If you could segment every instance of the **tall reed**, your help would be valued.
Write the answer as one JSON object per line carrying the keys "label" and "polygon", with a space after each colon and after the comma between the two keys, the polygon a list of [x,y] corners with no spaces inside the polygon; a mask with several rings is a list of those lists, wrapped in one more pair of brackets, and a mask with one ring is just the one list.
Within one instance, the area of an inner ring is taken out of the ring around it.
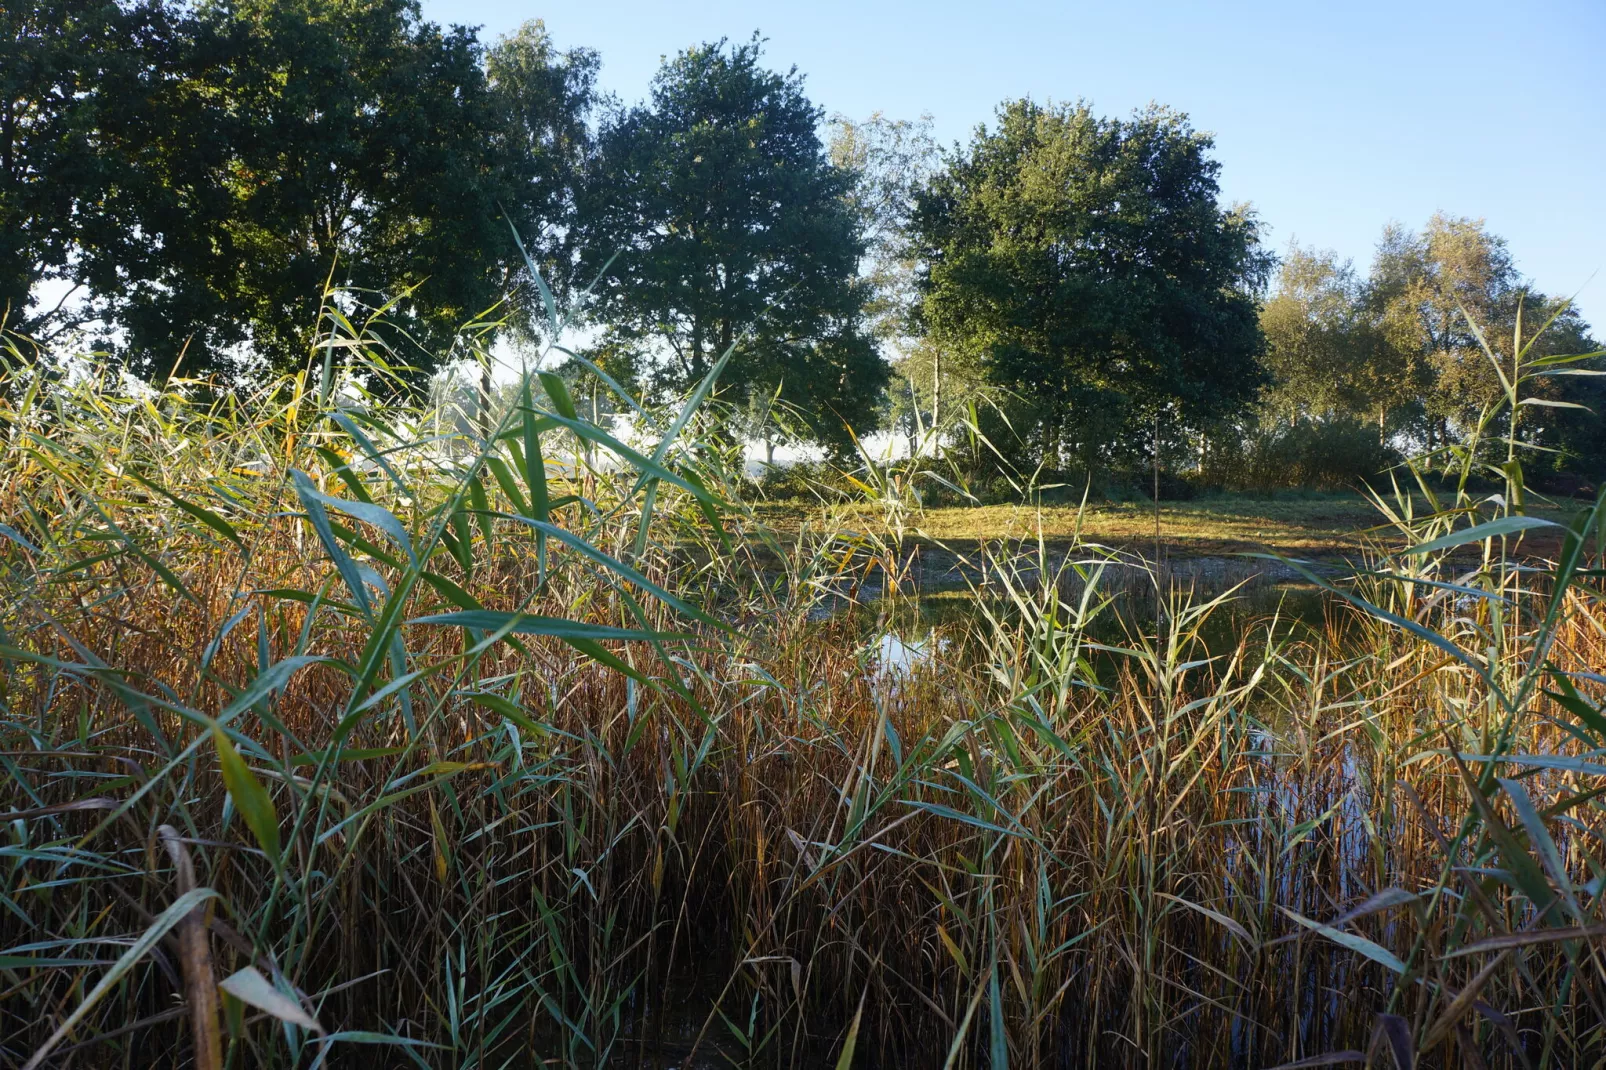
{"label": "tall reed", "polygon": [[[827,612],[844,594],[875,587],[894,610],[908,597],[898,536],[919,524],[910,473],[871,469],[860,482],[889,505],[888,524],[855,531],[828,517],[783,539],[747,512],[704,385],[683,405],[659,413],[604,381],[636,415],[639,449],[581,416],[557,376],[526,373],[507,412],[483,425],[382,398],[391,368],[369,330],[330,307],[318,368],[243,397],[182,383],[147,393],[94,368],[56,377],[16,354],[3,384],[0,524],[6,591],[0,670],[7,834],[0,891],[0,1052],[23,1065],[819,1066],[1319,1065],[1588,1065],[1604,1055],[1602,781],[1601,503],[1564,528],[1521,512],[1521,438],[1510,432],[1498,501],[1469,491],[1485,442],[1446,458],[1463,477],[1448,501],[1422,468],[1379,506],[1396,530],[1353,582],[1310,573],[1333,597],[1325,627],[1246,624],[1226,649],[1203,638],[1233,597],[1170,591],[1157,623],[1119,613],[1114,555],[1087,544],[1059,557],[985,545],[976,557],[981,615],[907,672],[881,669],[854,618]],[[1571,369],[1514,348],[1501,365],[1515,412],[1526,376]],[[1559,547],[1542,563],[1515,543],[1548,533]]]}

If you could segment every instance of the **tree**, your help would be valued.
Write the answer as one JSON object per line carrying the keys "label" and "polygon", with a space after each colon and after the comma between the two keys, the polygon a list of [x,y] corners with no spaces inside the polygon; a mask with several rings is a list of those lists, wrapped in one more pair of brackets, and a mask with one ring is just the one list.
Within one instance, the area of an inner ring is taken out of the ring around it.
{"label": "tree", "polygon": [[1295,244],[1283,259],[1275,290],[1261,312],[1261,325],[1267,341],[1265,365],[1271,381],[1263,398],[1268,418],[1291,424],[1303,417],[1353,419],[1373,424],[1381,440],[1389,437],[1389,415],[1414,401],[1419,391],[1418,361],[1392,344],[1371,307],[1367,281],[1358,277],[1348,261],[1340,262],[1334,253],[1305,250]]}
{"label": "tree", "polygon": [[[1502,392],[1500,376],[1477,338],[1480,332],[1497,354],[1509,361],[1520,309],[1525,343],[1533,339],[1554,313],[1561,313],[1535,342],[1529,357],[1593,351],[1596,346],[1578,312],[1535,290],[1521,275],[1505,239],[1488,231],[1483,221],[1436,214],[1419,234],[1394,225],[1386,228],[1378,247],[1369,284],[1368,304],[1390,346],[1421,367],[1419,435],[1431,445],[1447,444],[1470,428]],[[1536,379],[1542,401],[1577,402],[1573,395],[1592,395],[1593,383],[1572,376]],[[1536,423],[1534,433],[1561,434],[1561,428],[1575,428],[1570,437],[1582,442],[1589,419],[1554,412]]]}
{"label": "tree", "polygon": [[732,47],[724,41],[689,49],[664,64],[653,84],[649,102],[611,114],[601,128],[596,164],[587,186],[584,233],[587,253],[598,269],[617,252],[601,276],[593,311],[615,341],[653,352],[661,385],[680,390],[701,379],[726,349],[736,346],[722,385],[732,402],[774,392],[812,417],[814,437],[837,448],[846,447],[848,426],[860,432],[872,426],[885,370],[862,326],[867,291],[856,275],[864,243],[852,205],[853,174],[830,164],[817,133],[822,113],[808,100],[796,70],[784,75],[762,69],[758,39]]}
{"label": "tree", "polygon": [[[1462,441],[1487,412],[1503,411],[1502,371],[1510,375],[1514,346],[1530,346],[1528,358],[1591,352],[1599,348],[1574,308],[1534,290],[1521,276],[1505,241],[1476,221],[1437,214],[1419,234],[1393,224],[1384,230],[1369,278],[1361,279],[1334,255],[1292,248],[1280,269],[1276,291],[1264,307],[1261,323],[1269,344],[1265,362],[1273,380],[1264,395],[1264,415],[1274,424],[1365,422],[1375,427],[1385,446],[1398,434],[1436,447]],[[1524,392],[1533,399],[1521,408],[1523,439],[1543,448],[1526,463],[1531,470],[1570,468],[1596,474],[1602,466],[1601,388],[1595,365],[1562,369],[1529,380]],[[1504,414],[1484,433],[1504,434]],[[1521,312],[1521,342],[1515,339]]]}
{"label": "tree", "polygon": [[914,220],[924,262],[920,316],[935,341],[1012,395],[1011,422],[1025,452],[1055,468],[1074,460],[1089,468],[1131,461],[1149,451],[1151,422],[1163,417],[1172,436],[1229,417],[1251,402],[1262,381],[1256,293],[1263,285],[1268,260],[1259,252],[1256,221],[1246,209],[1225,209],[1218,203],[1217,164],[1207,156],[1213,142],[1169,109],[1152,107],[1125,121],[1098,118],[1084,105],[1046,106],[1023,100],[1001,106],[995,130],[979,127],[966,151],[957,149],[921,196]]}
{"label": "tree", "polygon": [[[420,19],[414,0],[244,0],[206,11],[197,73],[218,102],[204,117],[227,150],[205,178],[233,194],[221,221],[222,256],[196,255],[209,296],[247,326],[252,349],[281,368],[303,362],[326,275],[364,294],[409,293],[395,311],[406,332],[396,339],[402,360],[423,362],[460,323],[498,301],[519,264],[503,212],[527,231],[564,222],[568,172],[577,166],[595,63],[589,54],[556,55],[538,25],[527,27],[486,54],[471,32],[458,27],[446,32]],[[194,274],[196,265],[180,262],[174,268]],[[163,321],[182,324],[186,317],[165,315]]]}
{"label": "tree", "polygon": [[1377,248],[1370,283],[1370,302],[1390,345],[1420,363],[1424,380],[1420,392],[1423,434],[1432,445],[1449,441],[1453,430],[1467,425],[1498,388],[1498,381],[1477,343],[1472,324],[1491,331],[1513,323],[1523,284],[1504,240],[1487,232],[1481,222],[1436,213],[1420,235],[1393,224],[1386,228]]}
{"label": "tree", "polygon": [[[575,174],[583,157],[596,60],[590,52],[557,53],[536,23],[487,50],[467,28],[442,29],[421,19],[416,0],[247,0],[171,10],[157,0],[130,9],[80,2],[63,5],[87,12],[62,38],[60,88],[29,74],[46,104],[62,97],[61,143],[81,147],[50,188],[55,201],[0,206],[43,234],[55,217],[88,221],[44,246],[26,273],[30,292],[53,271],[94,294],[94,312],[115,328],[119,350],[130,370],[153,378],[167,373],[182,352],[185,373],[236,372],[241,356],[285,370],[305,363],[327,279],[361,302],[399,298],[387,316],[398,361],[427,367],[457,326],[502,299],[522,266],[504,212],[559,282]],[[25,51],[47,52],[25,28],[16,37]],[[527,308],[540,304],[532,291],[513,292]],[[90,76],[109,79],[110,91],[88,83]]]}
{"label": "tree", "polygon": [[[1530,472],[1567,471],[1599,481],[1606,478],[1606,360],[1598,355],[1593,360],[1555,370],[1556,374],[1536,380],[1540,388],[1530,395],[1548,403],[1526,407],[1521,423],[1524,438],[1542,448],[1540,454],[1525,463]],[[1531,338],[1543,327],[1545,333],[1536,340],[1529,357],[1603,353],[1602,343],[1592,336],[1590,326],[1567,301],[1537,295],[1523,307],[1524,336]]]}
{"label": "tree", "polygon": [[118,269],[138,254],[134,207],[149,197],[152,178],[124,153],[108,150],[110,143],[152,133],[141,109],[170,63],[184,20],[157,1],[123,4],[110,0],[39,0],[0,6],[0,318],[8,329],[48,342],[100,316],[126,274]]}
{"label": "tree", "polygon": [[859,221],[866,247],[860,271],[871,292],[865,308],[870,331],[890,357],[910,344],[911,315],[917,298],[915,278],[917,262],[909,231],[918,192],[929,179],[940,151],[931,133],[932,118],[928,115],[915,121],[890,119],[878,111],[861,123],[840,115],[833,117],[828,152],[832,165],[855,176],[846,200]]}
{"label": "tree", "polygon": [[[599,63],[596,52],[584,49],[557,52],[541,20],[525,22],[517,31],[498,40],[487,52],[485,63],[490,90],[499,108],[499,136],[506,144],[508,198],[504,209],[519,226],[526,250],[542,257],[547,281],[562,292],[576,283],[574,240],[578,186],[593,149],[587,120],[595,100],[595,81]],[[525,306],[532,311],[539,307],[537,289],[527,284],[522,291]],[[506,241],[497,241],[490,248],[506,249]]]}
{"label": "tree", "polygon": [[911,457],[941,435],[933,429],[943,418],[943,397],[947,396],[950,407],[969,393],[943,365],[941,348],[916,332],[915,311],[918,301],[918,252],[910,230],[918,195],[930,179],[939,159],[939,149],[931,131],[930,115],[915,121],[890,119],[878,111],[861,123],[840,115],[833,118],[829,152],[833,163],[857,176],[849,201],[860,220],[866,239],[866,252],[860,271],[871,292],[866,304],[867,325],[889,366],[891,381],[887,390],[885,419],[892,429],[905,437]]}

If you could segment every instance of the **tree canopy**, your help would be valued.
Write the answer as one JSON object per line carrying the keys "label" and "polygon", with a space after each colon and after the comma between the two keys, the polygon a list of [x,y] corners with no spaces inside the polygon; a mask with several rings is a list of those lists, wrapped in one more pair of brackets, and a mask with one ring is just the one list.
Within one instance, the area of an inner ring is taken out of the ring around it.
{"label": "tree canopy", "polygon": [[122,5],[113,0],[44,0],[0,6],[0,310],[9,328],[47,342],[74,325],[87,298],[92,316],[104,309],[146,256],[133,223],[134,203],[148,199],[153,178],[148,162],[161,126],[146,104],[158,93],[158,72],[174,63],[173,49],[181,18],[158,2]]}
{"label": "tree canopy", "polygon": [[914,223],[925,265],[920,315],[931,336],[1010,393],[1013,428],[1028,451],[1055,467],[1075,461],[1090,467],[1115,460],[1133,444],[1153,437],[1138,432],[1162,412],[1169,426],[1199,426],[1228,416],[1253,399],[1261,381],[1257,297],[1266,268],[1251,213],[1221,206],[1210,140],[1179,114],[1156,106],[1123,121],[1096,117],[1085,104],[1048,106],[1021,99],[1001,107],[994,129],[979,128],[967,149],[957,149],[920,198]]}
{"label": "tree canopy", "polygon": [[809,418],[816,438],[841,447],[848,429],[871,425],[885,371],[863,326],[866,289],[857,278],[865,238],[849,200],[855,174],[830,163],[818,132],[823,113],[805,96],[801,75],[765,70],[758,39],[743,44],[715,43],[686,50],[663,64],[646,103],[614,112],[603,123],[585,197],[584,245],[601,272],[593,313],[616,341],[661,354],[659,381],[679,390],[702,378],[727,348],[736,347],[722,385],[735,400],[776,392]]}
{"label": "tree canopy", "polygon": [[[36,0],[0,7],[0,325],[58,352],[104,349],[137,377],[208,376],[221,386],[304,365],[330,283],[344,312],[384,305],[383,339],[420,388],[470,323],[478,338],[531,341],[544,330],[543,299],[526,270],[520,242],[585,330],[586,354],[633,390],[666,397],[690,389],[730,350],[719,388],[738,435],[775,444],[777,397],[802,437],[838,453],[886,423],[916,452],[958,439],[974,405],[984,440],[1014,465],[1117,474],[1163,462],[1196,470],[1274,439],[1285,453],[1323,436],[1323,479],[1349,478],[1333,460],[1355,454],[1370,474],[1403,443],[1435,447],[1462,441],[1501,387],[1472,323],[1503,353],[1521,318],[1524,342],[1556,313],[1533,355],[1594,350],[1588,324],[1522,276],[1507,243],[1478,220],[1436,214],[1421,231],[1387,227],[1365,274],[1332,254],[1290,245],[1279,266],[1263,249],[1255,212],[1222,202],[1213,142],[1181,113],[1156,105],[1114,120],[1085,105],[1008,101],[965,143],[938,150],[929,120],[825,118],[798,73],[765,67],[761,38],[700,44],[664,60],[645,101],[621,106],[598,94],[596,53],[556,47],[539,21],[496,41],[424,19],[418,0]],[[1522,421],[1552,463],[1603,472],[1602,376],[1542,376]],[[562,369],[600,415],[610,404],[577,360]]]}
{"label": "tree canopy", "polygon": [[[1521,312],[1523,344],[1533,343],[1529,358],[1591,352],[1599,348],[1575,309],[1535,289],[1520,273],[1505,241],[1477,220],[1435,214],[1420,233],[1392,224],[1383,230],[1369,274],[1363,278],[1333,255],[1292,246],[1284,257],[1274,292],[1264,307],[1261,322],[1268,344],[1266,363],[1271,382],[1263,398],[1262,416],[1277,423],[1310,418],[1368,423],[1385,442],[1399,435],[1428,446],[1448,444],[1467,434],[1502,393],[1501,378],[1483,345],[1487,343],[1499,359],[1509,362]],[[1528,437],[1553,451],[1535,468],[1580,464],[1595,471],[1602,462],[1598,377],[1568,374],[1535,379],[1530,387],[1536,402],[1528,407]]]}
{"label": "tree canopy", "polygon": [[0,218],[23,220],[14,232],[24,273],[5,284],[16,327],[36,332],[74,326],[67,310],[29,307],[30,286],[52,275],[94,294],[77,321],[99,321],[133,370],[152,377],[167,372],[181,351],[190,374],[222,368],[235,348],[280,369],[305,361],[326,278],[360,295],[403,294],[391,317],[399,362],[427,362],[435,342],[503,296],[520,261],[503,213],[548,257],[571,218],[573,176],[582,159],[596,63],[590,52],[557,53],[537,23],[487,49],[465,28],[443,29],[421,19],[415,0],[248,0],[181,9],[152,0],[134,6],[67,0],[30,25],[13,26],[6,45],[24,62],[6,65]]}
{"label": "tree canopy", "polygon": [[1291,423],[1303,417],[1330,418],[1345,416],[1375,424],[1380,439],[1399,428],[1399,411],[1418,395],[1420,364],[1415,355],[1392,344],[1374,310],[1368,281],[1358,276],[1350,262],[1340,262],[1333,253],[1303,249],[1295,243],[1282,260],[1274,291],[1262,310],[1261,323],[1267,341],[1266,368],[1270,380],[1264,398],[1268,418]]}

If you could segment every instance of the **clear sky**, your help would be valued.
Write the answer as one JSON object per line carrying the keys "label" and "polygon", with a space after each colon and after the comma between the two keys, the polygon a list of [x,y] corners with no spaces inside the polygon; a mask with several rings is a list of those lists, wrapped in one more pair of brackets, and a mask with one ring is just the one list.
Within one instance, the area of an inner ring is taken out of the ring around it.
{"label": "clear sky", "polygon": [[944,144],[963,138],[1005,98],[1086,99],[1102,114],[1125,115],[1153,100],[1181,109],[1216,138],[1224,198],[1255,205],[1278,252],[1292,240],[1352,257],[1363,271],[1382,226],[1391,220],[1419,228],[1435,210],[1479,218],[1508,239],[1520,269],[1547,293],[1577,293],[1582,314],[1606,337],[1606,56],[1606,0],[1525,0],[1521,3],[1456,2],[1102,3],[811,2],[786,5],[585,0],[544,7],[524,0],[422,0],[426,18],[478,26],[489,39],[531,18],[543,18],[558,47],[588,46],[601,54],[601,87],[630,103],[644,96],[661,57],[701,41],[764,34],[768,65],[802,70],[810,97],[829,112],[862,118],[877,110],[899,119],[929,113]]}

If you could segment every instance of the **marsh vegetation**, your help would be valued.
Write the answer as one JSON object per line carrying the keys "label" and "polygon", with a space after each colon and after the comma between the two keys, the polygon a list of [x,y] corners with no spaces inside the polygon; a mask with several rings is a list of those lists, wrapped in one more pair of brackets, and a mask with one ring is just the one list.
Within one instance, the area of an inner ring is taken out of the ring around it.
{"label": "marsh vegetation", "polygon": [[966,142],[938,149],[930,120],[826,117],[798,72],[767,69],[763,39],[706,42],[666,57],[640,103],[602,93],[594,51],[558,48],[537,21],[496,42],[427,22],[415,0],[37,0],[0,8],[0,1064],[26,1067],[943,1067],[1589,1066],[1606,1064],[1606,635],[1603,354],[1569,301],[1538,291],[1482,221],[1435,214],[1421,232],[1385,229],[1369,270],[1297,245],[1274,257],[1253,206],[1223,203],[1213,138],[1159,104],[1113,119],[1084,101],[1005,100]]}
{"label": "marsh vegetation", "polygon": [[[908,580],[898,541],[922,522],[899,469],[860,469],[868,500],[778,532],[747,505],[705,383],[677,408],[640,410],[649,445],[634,449],[581,416],[558,376],[530,375],[495,426],[437,434],[430,412],[371,404],[357,384],[385,379],[362,329],[329,312],[322,374],[278,380],[249,395],[125,388],[95,368],[53,382],[15,350],[4,386],[4,761],[8,807],[1,965],[7,1058],[23,1064],[420,1065],[1276,1065],[1320,1056],[1412,1064],[1583,1065],[1602,1052],[1601,747],[1600,504],[1562,523],[1426,479],[1375,501],[1384,526],[1345,576],[1287,564],[1326,599],[1293,628],[1270,605],[1204,642],[1238,593],[1156,582],[1118,551],[1074,537],[1058,555],[987,538],[970,547],[969,614],[937,623],[924,651],[886,672],[886,647],[859,614],[818,610],[872,573]],[[1514,390],[1564,362],[1506,358]],[[878,622],[917,599],[907,582],[883,583]],[[1532,532],[1554,536],[1552,561],[1520,552]],[[1451,457],[1469,477],[1489,442]]]}

